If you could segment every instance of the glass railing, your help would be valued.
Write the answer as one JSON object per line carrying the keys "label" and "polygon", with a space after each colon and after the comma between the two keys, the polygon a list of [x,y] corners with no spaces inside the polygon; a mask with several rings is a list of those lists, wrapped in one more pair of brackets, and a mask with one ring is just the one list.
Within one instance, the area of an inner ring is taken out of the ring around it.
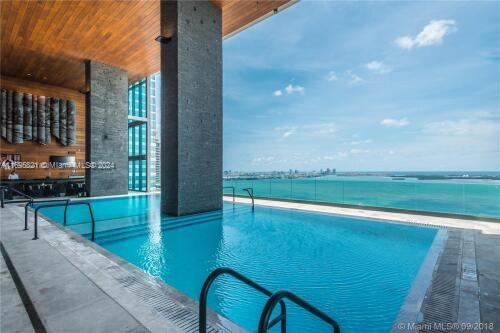
{"label": "glass railing", "polygon": [[[234,186],[236,195],[247,196],[243,189],[251,186],[254,190],[255,197],[281,199],[287,199],[316,202],[346,204],[350,205],[380,207],[433,212],[471,215],[475,216],[500,218],[500,183],[496,182],[488,183],[464,183],[440,181],[400,180],[357,180],[353,176],[353,180],[340,179],[333,177],[318,178],[270,179],[256,179],[252,180],[240,179],[234,179],[224,180],[224,186]],[[231,189],[225,189],[224,194],[231,195]]]}

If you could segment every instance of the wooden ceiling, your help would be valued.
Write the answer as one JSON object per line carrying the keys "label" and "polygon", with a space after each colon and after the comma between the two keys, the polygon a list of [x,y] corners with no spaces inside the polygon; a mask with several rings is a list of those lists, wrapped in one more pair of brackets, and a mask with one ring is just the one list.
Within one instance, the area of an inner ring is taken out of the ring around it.
{"label": "wooden ceiling", "polygon": [[[84,91],[84,61],[90,59],[114,65],[127,70],[129,74],[129,80],[133,81],[159,71],[160,67],[160,53],[159,44],[154,40],[160,33],[160,1],[9,1],[1,0],[1,74]],[[228,36],[251,23],[279,8],[286,6],[291,0],[267,1],[237,1],[213,0],[214,4],[222,9],[223,25],[223,36]]]}

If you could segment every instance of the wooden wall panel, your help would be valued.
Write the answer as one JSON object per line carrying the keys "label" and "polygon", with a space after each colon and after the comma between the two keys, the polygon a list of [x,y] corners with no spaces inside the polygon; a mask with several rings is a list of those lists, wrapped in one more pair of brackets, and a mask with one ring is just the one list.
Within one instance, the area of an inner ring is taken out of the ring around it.
{"label": "wooden wall panel", "polygon": [[[85,161],[85,95],[77,91],[68,89],[39,83],[6,76],[2,76],[0,82],[1,88],[29,93],[36,95],[61,98],[76,101],[76,144],[72,146],[63,146],[53,137],[51,143],[46,145],[42,145],[37,142],[27,141],[21,144],[9,144],[6,140],[2,138],[0,144],[0,152],[10,154],[21,154],[22,161],[39,162],[49,162],[49,155],[75,155],[78,161]],[[48,170],[40,169],[25,169],[23,170],[17,170],[21,179],[44,178],[48,176]],[[51,170],[51,178],[65,178],[73,172],[70,168],[66,170]],[[7,178],[8,174],[8,170],[1,170],[0,175],[1,179]],[[85,172],[82,168],[82,170],[77,170],[77,174],[84,176]]]}

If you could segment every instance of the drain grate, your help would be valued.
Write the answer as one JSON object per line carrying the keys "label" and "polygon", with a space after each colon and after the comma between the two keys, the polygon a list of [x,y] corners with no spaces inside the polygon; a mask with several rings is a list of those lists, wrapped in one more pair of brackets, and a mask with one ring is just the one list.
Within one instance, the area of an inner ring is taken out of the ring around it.
{"label": "drain grate", "polygon": [[422,307],[423,316],[423,320],[421,324],[421,333],[456,332],[455,330],[450,329],[449,324],[457,322],[459,299],[459,278],[461,270],[461,251],[462,231],[449,231],[449,236],[439,262],[437,270],[434,273],[431,287],[427,294]]}
{"label": "drain grate", "polygon": [[[155,289],[145,284],[133,275],[116,266],[110,266],[105,270],[124,287],[138,297],[145,303],[149,305],[164,317],[174,323],[186,333],[194,333],[198,332],[198,313],[195,312],[179,303],[178,301],[167,296],[162,292]],[[228,329],[220,325],[215,326],[208,323],[207,332],[212,333],[230,333]]]}

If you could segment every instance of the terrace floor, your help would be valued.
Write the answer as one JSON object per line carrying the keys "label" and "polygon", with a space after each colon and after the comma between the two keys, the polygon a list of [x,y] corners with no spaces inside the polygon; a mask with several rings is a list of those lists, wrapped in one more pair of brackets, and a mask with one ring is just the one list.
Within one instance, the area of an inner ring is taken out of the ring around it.
{"label": "terrace floor", "polygon": [[[11,265],[8,269],[2,264],[1,332],[32,332],[34,324],[42,325],[35,331],[94,332],[198,332],[197,303],[166,284],[144,273],[134,266],[113,255],[91,242],[49,221],[42,219],[39,226],[39,240],[33,241],[33,230],[22,231],[24,220],[24,210],[21,206],[9,205],[0,210],[2,254]],[[297,209],[416,224],[435,225],[443,228],[441,243],[432,254],[435,258],[429,258],[426,269],[421,269],[395,324],[393,332],[480,332],[478,330],[452,326],[444,329],[432,324],[489,323],[484,332],[500,332],[500,224],[495,223],[336,207],[265,200],[256,200],[256,204],[293,209]],[[223,331],[239,332],[243,330],[226,319],[209,311],[210,332]],[[418,325],[396,325],[412,322]],[[249,202],[245,199],[238,198],[238,202]],[[28,304],[28,313],[24,305]]]}

